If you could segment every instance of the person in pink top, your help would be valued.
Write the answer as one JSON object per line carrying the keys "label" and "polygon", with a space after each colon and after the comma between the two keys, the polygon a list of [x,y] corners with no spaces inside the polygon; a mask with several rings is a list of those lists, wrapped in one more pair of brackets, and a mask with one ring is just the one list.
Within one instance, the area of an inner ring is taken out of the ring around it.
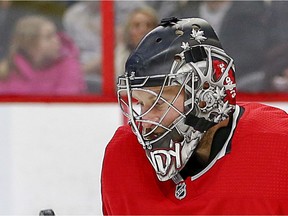
{"label": "person in pink top", "polygon": [[68,36],[62,33],[58,33],[56,26],[52,21],[42,16],[33,16],[24,17],[16,24],[10,47],[9,54],[6,59],[2,60],[0,64],[0,94],[32,94],[56,95],[79,94],[84,93],[86,89],[82,71],[79,62],[79,51]]}

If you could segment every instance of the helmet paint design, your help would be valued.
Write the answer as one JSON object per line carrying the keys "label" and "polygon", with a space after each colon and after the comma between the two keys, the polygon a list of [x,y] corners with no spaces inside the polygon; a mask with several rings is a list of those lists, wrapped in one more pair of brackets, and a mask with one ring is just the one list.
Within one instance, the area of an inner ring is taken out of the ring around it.
{"label": "helmet paint design", "polygon": [[[233,59],[224,52],[217,36],[212,28],[205,20],[197,18],[179,19],[174,17],[162,20],[161,24],[145,36],[137,47],[131,54],[126,63],[125,74],[118,79],[118,100],[124,114],[129,118],[129,122],[140,143],[143,147],[149,160],[154,168],[160,181],[165,181],[174,177],[181,171],[193,153],[204,133],[212,126],[226,119],[233,113],[236,102],[236,88]],[[143,112],[138,109],[131,95],[136,92],[141,92],[152,95],[155,100],[149,109]],[[168,108],[157,122],[144,118],[160,102],[166,104]],[[169,101],[162,95],[166,88],[177,85],[178,90],[173,100]],[[171,111],[178,113],[178,117],[168,126],[163,123]],[[184,101],[183,106],[184,112],[175,106],[176,102],[184,91]],[[154,126],[149,130],[143,130],[143,124],[148,123]],[[160,127],[164,132],[156,136],[154,132]],[[159,87],[159,91],[154,91],[152,87]]]}

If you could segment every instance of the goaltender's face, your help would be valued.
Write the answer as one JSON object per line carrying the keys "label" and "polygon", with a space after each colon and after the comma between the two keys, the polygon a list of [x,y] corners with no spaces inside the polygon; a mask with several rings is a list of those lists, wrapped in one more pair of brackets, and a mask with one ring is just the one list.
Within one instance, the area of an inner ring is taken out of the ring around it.
{"label": "goaltender's face", "polygon": [[[149,133],[154,127],[155,131],[148,137],[149,140],[153,140],[165,132],[165,127],[169,128],[169,127],[173,122],[176,118],[180,116],[180,114],[184,112],[184,95],[183,90],[178,97],[175,96],[179,93],[180,86],[168,86],[164,88],[164,89],[159,100],[156,99],[162,87],[155,87],[145,88],[149,91],[133,91],[132,95],[134,99],[136,99],[138,104],[141,109],[141,114],[144,114],[142,118],[143,122],[142,123],[142,135]],[[160,123],[163,126],[159,126]]]}

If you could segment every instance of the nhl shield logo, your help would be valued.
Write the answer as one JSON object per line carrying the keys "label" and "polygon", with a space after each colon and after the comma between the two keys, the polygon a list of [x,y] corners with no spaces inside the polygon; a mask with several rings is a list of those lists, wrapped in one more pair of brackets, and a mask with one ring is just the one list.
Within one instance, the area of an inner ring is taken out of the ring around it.
{"label": "nhl shield logo", "polygon": [[175,196],[177,199],[181,200],[186,197],[186,186],[185,182],[182,182],[176,185]]}

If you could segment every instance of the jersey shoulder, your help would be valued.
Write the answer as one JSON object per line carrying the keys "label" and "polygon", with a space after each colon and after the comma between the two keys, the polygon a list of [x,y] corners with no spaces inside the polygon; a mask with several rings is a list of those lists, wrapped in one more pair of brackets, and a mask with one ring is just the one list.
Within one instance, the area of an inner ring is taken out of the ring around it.
{"label": "jersey shoulder", "polygon": [[258,103],[241,103],[243,104],[238,104],[245,109],[244,113],[240,119],[237,128],[238,126],[242,126],[245,128],[250,131],[254,131],[260,133],[266,133],[284,135],[288,136],[288,115],[284,110],[274,107]]}
{"label": "jersey shoulder", "polygon": [[110,155],[115,158],[116,156],[123,157],[124,155],[131,154],[137,150],[140,145],[137,140],[137,138],[132,131],[129,125],[124,125],[126,126],[120,126],[116,131],[114,135],[106,147],[105,152],[105,156],[109,158],[111,156]]}

